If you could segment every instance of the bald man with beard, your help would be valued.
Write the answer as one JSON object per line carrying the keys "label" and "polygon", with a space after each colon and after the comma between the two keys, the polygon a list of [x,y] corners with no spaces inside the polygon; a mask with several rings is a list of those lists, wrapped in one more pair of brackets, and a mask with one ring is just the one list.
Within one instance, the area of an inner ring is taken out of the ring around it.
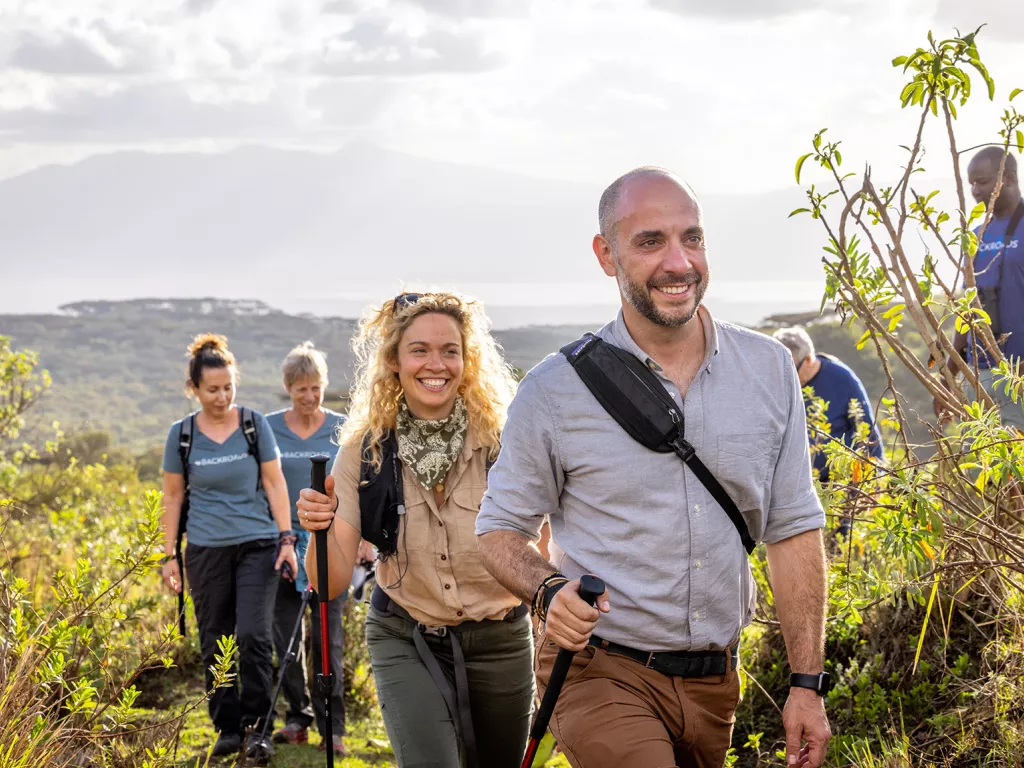
{"label": "bald man with beard", "polygon": [[[563,354],[549,356],[524,378],[510,409],[498,461],[492,469],[476,530],[483,561],[495,578],[546,619],[535,664],[540,688],[546,685],[559,649],[577,651],[550,727],[574,768],[719,767],[725,763],[740,695],[738,648],[741,631],[751,621],[756,592],[744,543],[765,542],[776,606],[794,675],[783,715],[790,765],[822,766],[830,735],[823,699],[830,683],[824,670],[825,560],[821,532],[826,520],[812,483],[803,400],[790,352],[776,340],[714,319],[702,302],[711,275],[702,209],[692,189],[674,173],[646,166],[627,173],[608,186],[599,203],[599,232],[592,244],[602,272],[618,282],[622,311],[596,336],[634,356],[655,375],[684,417],[685,438],[728,494],[742,519],[745,532],[678,455],[653,452],[634,440],[604,409]],[[602,578],[608,589],[591,608],[578,594],[580,576],[588,572]],[[552,527],[550,563],[533,548],[546,515]]]}

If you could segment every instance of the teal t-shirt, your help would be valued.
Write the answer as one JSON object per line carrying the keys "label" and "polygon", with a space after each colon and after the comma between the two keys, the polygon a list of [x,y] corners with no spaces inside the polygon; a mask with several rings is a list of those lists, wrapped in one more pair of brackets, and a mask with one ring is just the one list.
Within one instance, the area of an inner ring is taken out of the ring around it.
{"label": "teal t-shirt", "polygon": [[297,551],[300,573],[296,581],[296,588],[300,591],[305,590],[306,578],[303,567],[304,554],[310,535],[302,528],[298,518],[297,501],[302,490],[310,487],[311,457],[321,454],[331,457],[327,467],[329,472],[340,448],[334,440],[338,428],[345,418],[342,414],[327,410],[324,422],[316,432],[305,439],[300,438],[285,423],[285,409],[267,415],[266,419],[274,433],[280,451],[282,467],[288,488],[293,528],[299,536]]}
{"label": "teal t-shirt", "polygon": [[[262,489],[258,490],[259,470],[256,459],[249,454],[246,440],[240,426],[221,445],[206,436],[196,427],[193,431],[188,474],[190,503],[186,531],[189,543],[209,547],[230,546],[261,539],[277,539],[278,529],[272,517],[266,495]],[[260,464],[280,457],[274,433],[265,416],[254,412]],[[180,421],[171,426],[165,446],[162,469],[166,472],[184,474],[179,452]]]}

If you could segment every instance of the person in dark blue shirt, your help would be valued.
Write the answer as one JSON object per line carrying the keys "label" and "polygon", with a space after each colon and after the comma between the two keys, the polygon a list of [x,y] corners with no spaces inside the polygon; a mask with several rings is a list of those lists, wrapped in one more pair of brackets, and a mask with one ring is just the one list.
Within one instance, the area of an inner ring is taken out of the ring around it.
{"label": "person in dark blue shirt", "polygon": [[[973,260],[975,278],[982,304],[993,320],[993,330],[1003,354],[1012,366],[1024,359],[1024,248],[1020,244],[1024,236],[1024,209],[1018,180],[1016,158],[1011,154],[1006,155],[1001,186],[997,197],[992,201],[1004,152],[1003,148],[994,146],[979,151],[972,159],[968,167],[968,179],[974,200],[991,208],[992,217],[982,233],[980,226],[975,232],[979,235],[979,248]],[[980,383],[998,407],[1003,425],[1024,432],[1024,402],[1015,403],[1003,387],[998,386],[993,371],[993,362],[981,343],[968,334],[956,335],[954,346],[972,368],[977,365]],[[948,364],[955,371],[952,358]]]}
{"label": "person in dark blue shirt", "polygon": [[[801,387],[813,389],[813,396],[826,402],[826,418],[829,424],[829,436],[818,434],[810,428],[809,438],[814,469],[823,484],[829,482],[829,473],[823,448],[829,439],[836,440],[861,453],[865,453],[879,462],[884,458],[881,438],[865,388],[854,372],[839,360],[832,356],[816,353],[813,342],[802,327],[778,329],[774,336],[790,350],[796,366]],[[856,442],[859,419],[869,425],[869,441],[866,445]],[[805,402],[809,405],[811,401],[805,394]]]}

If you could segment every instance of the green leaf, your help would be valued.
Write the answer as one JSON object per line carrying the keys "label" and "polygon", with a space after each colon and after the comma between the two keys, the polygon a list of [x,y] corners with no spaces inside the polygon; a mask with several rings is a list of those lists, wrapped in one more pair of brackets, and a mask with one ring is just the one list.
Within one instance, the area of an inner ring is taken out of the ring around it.
{"label": "green leaf", "polygon": [[801,170],[805,161],[813,155],[813,153],[809,153],[804,155],[799,158],[796,164],[795,171],[796,182],[799,184],[800,182],[800,178]]}
{"label": "green leaf", "polygon": [[1019,152],[1024,152],[1024,133],[1020,130],[1016,130],[1016,136],[1017,148]]}
{"label": "green leaf", "polygon": [[867,342],[870,338],[872,334],[870,330],[866,330],[860,338],[856,344],[856,348],[859,350],[863,349]]}
{"label": "green leaf", "polygon": [[968,224],[971,224],[979,218],[984,215],[986,209],[985,202],[977,203],[971,211],[968,220]]}
{"label": "green leaf", "polygon": [[793,211],[789,214],[788,219],[796,215],[804,213],[811,213],[810,209],[806,208],[798,208]]}
{"label": "green leaf", "polygon": [[990,100],[993,100],[995,95],[995,85],[994,81],[989,74],[987,69],[983,63],[977,58],[972,58],[968,61],[981,75],[987,86]]}
{"label": "green leaf", "polygon": [[834,156],[836,161],[836,165],[839,166],[842,164],[842,156],[839,150],[835,149]]}
{"label": "green leaf", "polygon": [[907,62],[908,58],[907,56],[898,56],[892,60],[892,65],[895,67],[901,66]]}
{"label": "green leaf", "polygon": [[1017,95],[1021,93],[1024,89],[1019,88],[1015,88],[1011,93],[1008,100],[1012,101]]}
{"label": "green leaf", "polygon": [[906,107],[910,101],[916,88],[916,83],[912,82],[906,85],[902,91],[900,97],[902,106]]}
{"label": "green leaf", "polygon": [[899,304],[893,306],[881,316],[885,319],[889,319],[895,314],[903,312],[906,308],[906,304]]}

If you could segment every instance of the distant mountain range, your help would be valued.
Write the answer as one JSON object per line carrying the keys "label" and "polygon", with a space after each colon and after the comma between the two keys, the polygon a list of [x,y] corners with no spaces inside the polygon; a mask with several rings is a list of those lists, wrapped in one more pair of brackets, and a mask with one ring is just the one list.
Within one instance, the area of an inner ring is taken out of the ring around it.
{"label": "distant mountain range", "polygon": [[[46,167],[0,182],[0,270],[4,312],[46,312],[72,301],[150,296],[256,298],[291,312],[356,317],[369,299],[396,288],[403,281],[486,288],[502,299],[488,302],[497,326],[604,318],[615,308],[614,286],[598,271],[590,249],[600,188],[594,185],[535,179],[498,171],[424,159],[358,142],[332,154],[253,147],[221,154],[124,152],[92,157],[72,165]],[[714,275],[712,290],[738,280],[759,287],[738,300],[723,289],[713,305],[723,317],[747,322],[794,305],[781,291],[786,283],[819,279],[823,234],[815,221],[786,215],[804,201],[800,189],[746,196],[738,179],[736,195],[703,195]]]}
{"label": "distant mountain range", "polygon": [[[54,380],[51,392],[32,416],[30,430],[46,432],[55,418],[66,431],[101,430],[109,432],[117,443],[136,451],[161,446],[170,424],[194,408],[184,395],[186,346],[198,332],[224,333],[240,365],[239,402],[268,412],[285,406],[279,363],[293,346],[308,339],[328,354],[331,392],[346,391],[355,364],[349,347],[355,320],[292,315],[257,300],[206,298],[183,300],[155,298],[118,302],[81,302],[65,306],[59,314],[0,315],[0,334],[11,335],[15,348],[36,350]],[[842,327],[836,322],[816,322],[816,311],[771,317],[763,329],[779,324],[805,324],[819,350],[839,356],[859,373],[875,403],[885,390],[886,380],[870,346],[858,352],[853,345],[861,329]],[[522,327],[495,332],[508,360],[524,371],[587,330],[596,330],[597,324]],[[904,367],[892,366],[908,408],[930,417],[930,398]]]}
{"label": "distant mountain range", "polygon": [[[186,348],[195,335],[206,332],[224,333],[240,364],[239,402],[268,412],[283,407],[280,363],[291,348],[308,339],[328,354],[332,391],[346,391],[355,365],[349,344],[355,328],[355,320],[290,315],[256,300],[231,300],[209,298],[192,300],[144,299],[122,302],[80,302],[63,307],[59,314],[0,315],[0,334],[11,336],[14,348],[38,351],[42,366],[49,370],[54,382],[50,393],[32,416],[32,428],[45,430],[54,418],[67,430],[103,430],[111,433],[117,442],[138,450],[162,442],[170,423],[191,411],[194,405],[184,396]],[[546,326],[505,330],[496,333],[509,362],[525,370],[593,326]]]}

